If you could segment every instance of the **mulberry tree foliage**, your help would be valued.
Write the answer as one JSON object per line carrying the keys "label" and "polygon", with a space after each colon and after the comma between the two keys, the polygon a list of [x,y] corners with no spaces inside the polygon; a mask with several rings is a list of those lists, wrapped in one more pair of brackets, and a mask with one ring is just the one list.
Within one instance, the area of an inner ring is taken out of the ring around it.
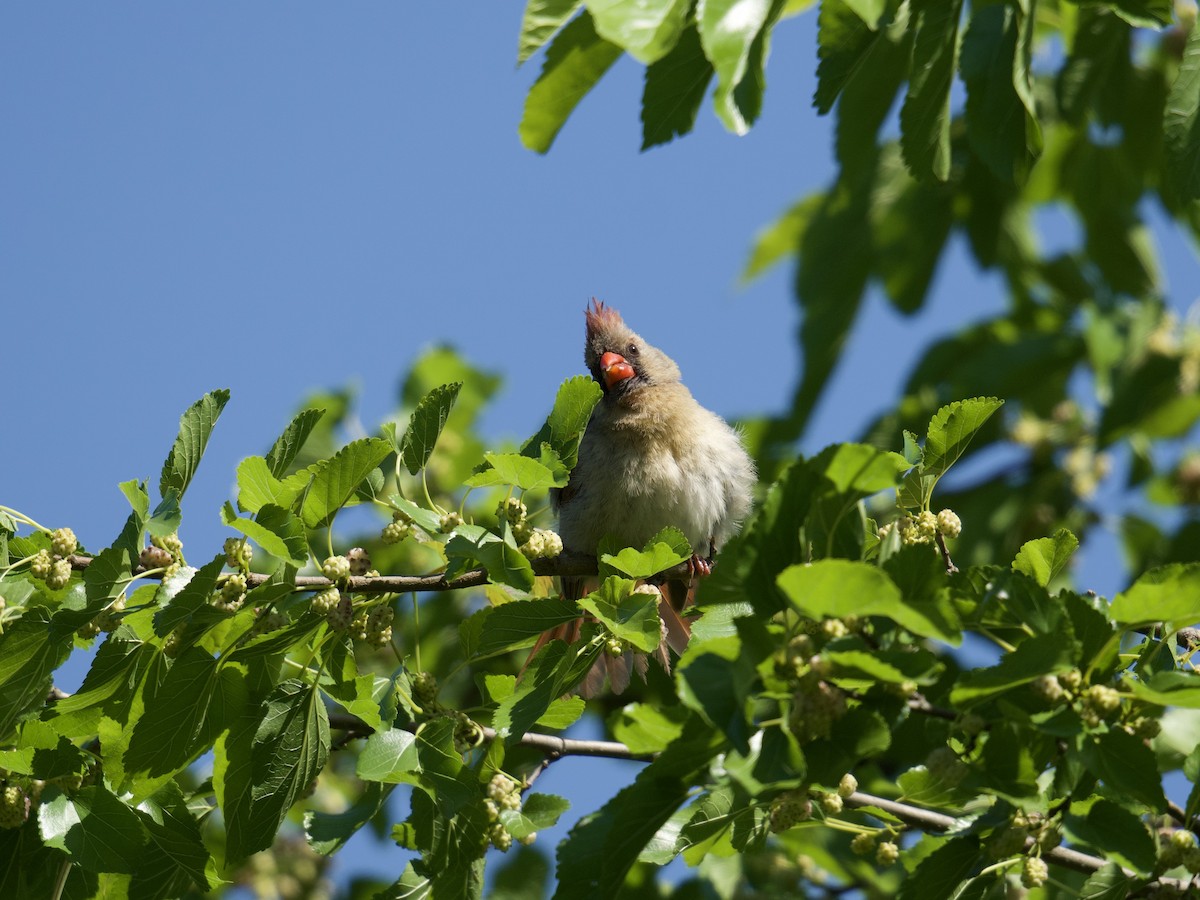
{"label": "mulberry tree foliage", "polygon": [[[640,548],[601,544],[597,558],[563,557],[546,496],[566,483],[599,388],[581,375],[545,397],[546,424],[523,442],[485,444],[475,422],[500,382],[445,348],[427,353],[407,372],[394,414],[370,436],[345,439],[348,395],[310,397],[272,446],[236,465],[236,497],[217,510],[229,536],[220,548],[188,545],[185,495],[230,394],[217,389],[185,411],[157,482],[138,473],[119,486],[130,509],[124,527],[100,546],[81,546],[69,523],[38,523],[36,510],[0,510],[0,897],[163,898],[221,893],[234,884],[289,898],[328,894],[328,861],[361,829],[390,846],[391,880],[358,879],[353,896],[390,898],[835,896],[931,898],[1167,896],[1198,888],[1200,808],[1200,455],[1188,447],[1200,413],[1200,328],[1170,315],[1145,218],[1156,208],[1193,236],[1200,227],[1200,29],[1190,3],[910,0],[530,1],[520,30],[519,61],[542,57],[519,130],[528,147],[545,152],[568,117],[623,52],[646,67],[641,113],[646,148],[687,134],[705,102],[729,131],[744,134],[761,115],[772,34],[816,15],[817,111],[836,116],[837,179],[824,191],[798,200],[754,241],[746,277],[793,258],[803,364],[786,414],[743,424],[764,476],[756,509],[685,612],[692,635],[683,655],[587,702],[574,690],[595,667],[662,653],[659,594],[644,582],[685,572],[692,548],[671,528]],[[889,410],[860,435],[806,457],[794,449],[871,284],[904,313],[918,314],[952,236],[1007,284],[1007,312],[932,342]],[[570,807],[537,784],[546,767],[571,754],[637,760],[639,768],[550,847],[544,835]],[[1072,560],[1102,518],[1119,527],[1129,578],[1116,596],[1099,596],[1072,576]],[[1040,252],[1033,225],[1048,209],[1077,222],[1078,244],[1052,257]],[[595,589],[577,602],[562,599],[555,575],[594,575]],[[56,673],[73,657],[91,660],[77,692],[56,687]],[[563,733],[586,715],[606,731],[603,742]],[[579,622],[577,641],[537,641],[548,629]],[[1094,497],[1102,482],[1121,510],[1101,510]],[[680,858],[669,886],[656,870]]]}

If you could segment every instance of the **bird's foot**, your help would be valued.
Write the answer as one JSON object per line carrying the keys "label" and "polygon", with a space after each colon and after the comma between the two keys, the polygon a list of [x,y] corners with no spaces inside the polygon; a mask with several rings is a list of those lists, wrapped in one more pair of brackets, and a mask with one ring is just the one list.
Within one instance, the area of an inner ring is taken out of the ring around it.
{"label": "bird's foot", "polygon": [[711,575],[713,564],[712,560],[708,558],[702,557],[697,554],[693,554],[688,561],[689,572],[694,577],[707,577]]}

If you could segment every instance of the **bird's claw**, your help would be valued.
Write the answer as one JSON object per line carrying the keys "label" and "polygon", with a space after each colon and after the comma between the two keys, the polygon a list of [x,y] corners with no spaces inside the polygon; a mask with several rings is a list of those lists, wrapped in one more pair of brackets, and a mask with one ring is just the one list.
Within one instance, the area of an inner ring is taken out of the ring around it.
{"label": "bird's claw", "polygon": [[688,561],[689,572],[694,577],[707,577],[711,575],[713,564],[712,560],[707,558],[702,557],[697,554],[693,554]]}

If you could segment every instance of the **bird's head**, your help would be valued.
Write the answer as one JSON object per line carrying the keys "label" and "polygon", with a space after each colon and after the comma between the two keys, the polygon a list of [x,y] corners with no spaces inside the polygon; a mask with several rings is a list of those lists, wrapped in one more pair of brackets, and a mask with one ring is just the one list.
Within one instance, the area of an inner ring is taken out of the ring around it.
{"label": "bird's head", "polygon": [[585,364],[607,395],[621,396],[651,385],[677,382],[681,379],[678,367],[666,354],[647,343],[627,326],[617,311],[594,299],[585,311],[586,327]]}

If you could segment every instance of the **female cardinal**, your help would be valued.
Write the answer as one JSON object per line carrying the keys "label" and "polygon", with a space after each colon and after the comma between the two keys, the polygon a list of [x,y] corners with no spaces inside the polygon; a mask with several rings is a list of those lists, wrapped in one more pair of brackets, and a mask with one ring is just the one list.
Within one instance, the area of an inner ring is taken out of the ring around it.
{"label": "female cardinal", "polygon": [[[551,498],[560,516],[559,529],[566,551],[594,555],[601,538],[611,534],[623,546],[641,547],[667,525],[680,529],[693,549],[692,572],[707,575],[713,554],[734,534],[750,510],[756,470],[736,431],[714,413],[701,406],[682,383],[677,363],[629,329],[617,311],[593,299],[586,315],[585,364],[604,391],[582,438],[576,465],[565,488]],[[659,604],[668,642],[678,654],[686,644],[690,630],[678,615],[691,586],[667,584],[669,596]],[[620,690],[628,680],[628,657],[623,672],[615,671],[614,660],[606,658],[614,689]],[[575,600],[582,594],[582,581],[564,580],[564,594]],[[660,660],[666,661],[665,650],[660,649]]]}

